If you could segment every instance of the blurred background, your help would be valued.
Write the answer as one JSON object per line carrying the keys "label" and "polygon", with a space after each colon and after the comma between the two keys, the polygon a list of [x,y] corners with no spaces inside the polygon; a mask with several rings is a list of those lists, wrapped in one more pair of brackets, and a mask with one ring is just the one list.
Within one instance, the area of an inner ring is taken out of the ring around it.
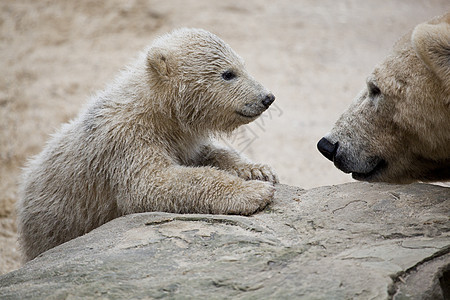
{"label": "blurred background", "polygon": [[0,0],[0,167],[0,274],[8,272],[21,266],[16,241],[15,206],[20,169],[28,157],[40,151],[51,133],[75,116],[87,99],[113,79],[116,73],[156,37],[178,27],[200,27],[217,34],[245,59],[248,71],[276,95],[275,104],[257,121],[239,130],[225,141],[254,161],[270,164],[279,175],[282,183],[306,188],[350,182],[350,176],[340,172],[316,150],[316,142],[326,133],[364,85],[366,76],[389,52],[394,42],[417,24],[450,10],[450,2],[446,0],[338,0],[249,0],[245,1],[185,0],[166,0],[104,1],[84,0],[70,1]]}

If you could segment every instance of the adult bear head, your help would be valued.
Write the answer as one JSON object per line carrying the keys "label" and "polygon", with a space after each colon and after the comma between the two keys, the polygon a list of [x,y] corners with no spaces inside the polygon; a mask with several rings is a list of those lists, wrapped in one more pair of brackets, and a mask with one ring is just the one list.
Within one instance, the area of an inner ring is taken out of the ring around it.
{"label": "adult bear head", "polygon": [[354,179],[369,181],[381,181],[395,183],[406,183],[416,181],[441,181],[450,180],[450,13],[419,25],[397,43],[392,54],[386,60],[376,67],[367,80],[367,85],[338,120],[332,130],[318,142],[318,149],[326,157],[334,162],[335,166],[344,172],[351,173]]}

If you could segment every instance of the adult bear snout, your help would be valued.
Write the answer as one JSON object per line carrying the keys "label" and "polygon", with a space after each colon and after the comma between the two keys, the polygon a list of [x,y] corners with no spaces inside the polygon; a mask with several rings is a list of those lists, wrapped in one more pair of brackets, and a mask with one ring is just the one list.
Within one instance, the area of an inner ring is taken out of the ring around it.
{"label": "adult bear snout", "polygon": [[262,104],[267,108],[274,102],[275,98],[275,96],[271,93],[267,95],[266,96],[262,101]]}
{"label": "adult bear snout", "polygon": [[320,139],[317,145],[318,150],[328,159],[331,161],[333,161],[333,159],[336,154],[337,150],[339,146],[339,142],[334,143],[334,144],[324,137],[321,139]]}

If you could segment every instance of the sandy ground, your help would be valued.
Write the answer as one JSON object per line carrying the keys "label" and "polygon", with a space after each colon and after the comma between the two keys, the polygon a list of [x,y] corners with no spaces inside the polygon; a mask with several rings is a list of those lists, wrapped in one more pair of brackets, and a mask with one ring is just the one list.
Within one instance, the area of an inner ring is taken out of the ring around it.
{"label": "sandy ground", "polygon": [[113,78],[115,74],[155,37],[172,29],[183,26],[204,28],[217,34],[230,44],[246,61],[248,70],[277,96],[275,104],[261,119],[239,131],[228,141],[253,160],[270,164],[278,173],[283,183],[307,188],[349,182],[351,178],[335,169],[316,149],[316,143],[328,130],[364,84],[365,78],[371,70],[389,51],[396,40],[418,23],[450,10],[449,0],[402,0],[394,1],[372,0],[363,1],[353,0],[297,0],[197,1],[193,0],[147,1],[91,1],[87,0],[69,1],[1,0],[0,5],[0,121],[0,275],[21,266],[16,242],[15,205],[17,197],[17,185],[21,167],[29,156],[39,152],[49,135],[63,123],[74,117],[87,98]]}

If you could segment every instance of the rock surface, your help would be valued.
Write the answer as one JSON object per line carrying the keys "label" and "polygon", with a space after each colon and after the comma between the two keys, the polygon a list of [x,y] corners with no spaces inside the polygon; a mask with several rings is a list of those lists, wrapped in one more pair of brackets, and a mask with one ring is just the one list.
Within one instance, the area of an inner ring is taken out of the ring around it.
{"label": "rock surface", "polygon": [[20,269],[0,277],[0,299],[48,298],[53,299],[79,298],[112,299],[174,298],[207,299],[397,299],[444,299],[450,297],[450,188],[424,184],[399,185],[351,183],[307,190],[278,184],[275,202],[264,211],[251,217],[212,215],[183,215],[163,213],[148,213],[131,215],[116,219],[85,235],[46,252]]}

